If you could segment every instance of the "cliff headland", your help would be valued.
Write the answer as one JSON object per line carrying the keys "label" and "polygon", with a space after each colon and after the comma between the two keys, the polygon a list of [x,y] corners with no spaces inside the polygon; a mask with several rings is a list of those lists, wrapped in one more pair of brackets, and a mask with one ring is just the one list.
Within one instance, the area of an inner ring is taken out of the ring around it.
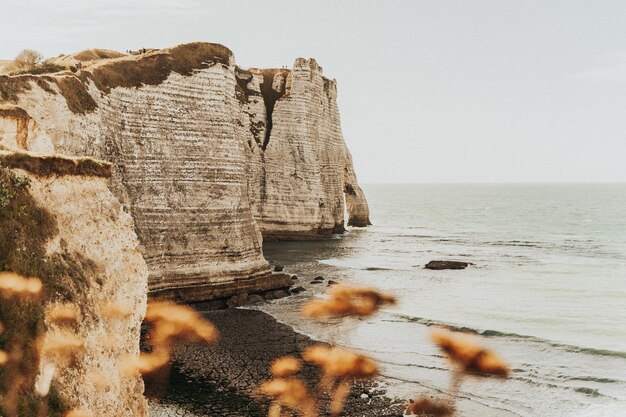
{"label": "cliff headland", "polygon": [[291,69],[242,69],[235,65],[233,53],[221,44],[193,43],[166,49],[126,55],[96,49],[54,59],[54,65],[66,65],[67,70],[49,74],[0,75],[0,144],[11,150],[96,158],[113,163],[109,188],[132,218],[149,272],[148,286],[151,297],[190,303],[224,299],[240,293],[265,293],[290,285],[288,275],[273,273],[261,250],[263,239],[315,239],[344,231],[344,223],[361,227],[369,224],[369,210],[352,165],[351,157],[341,134],[336,81],[326,78],[316,60],[298,58]]}
{"label": "cliff headland", "polygon": [[[232,52],[221,44],[193,43],[162,50],[147,50],[129,55],[101,50],[91,50],[56,58],[46,64],[54,73],[0,75],[0,270],[41,278],[45,296],[42,302],[20,307],[7,302],[0,306],[0,319],[6,327],[2,337],[20,341],[20,332],[31,331],[22,338],[35,341],[42,330],[55,335],[55,323],[48,322],[43,312],[69,302],[79,306],[72,340],[83,348],[74,365],[57,371],[52,394],[65,409],[83,409],[102,416],[147,415],[141,378],[124,373],[122,359],[139,354],[139,329],[148,298],[217,305],[256,294],[270,298],[286,295],[291,276],[273,270],[262,254],[262,239],[315,239],[344,232],[344,223],[361,227],[370,223],[367,202],[356,180],[351,157],[341,134],[336,82],[325,77],[316,60],[298,58],[291,69],[243,69],[236,66]],[[26,383],[43,378],[46,372],[46,355],[24,362]],[[114,317],[105,311],[111,302],[125,313]],[[106,375],[107,393],[98,393],[98,382]]]}

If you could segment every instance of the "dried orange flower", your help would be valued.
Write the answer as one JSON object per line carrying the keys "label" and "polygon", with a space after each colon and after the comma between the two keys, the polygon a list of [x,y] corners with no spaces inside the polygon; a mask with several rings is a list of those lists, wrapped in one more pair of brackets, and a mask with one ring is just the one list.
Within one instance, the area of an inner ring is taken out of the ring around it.
{"label": "dried orange flower", "polygon": [[411,400],[406,409],[406,414],[412,415],[436,417],[444,417],[453,416],[454,410],[451,405],[443,401],[437,400],[432,400],[428,398],[422,397],[415,400]]}
{"label": "dried orange flower", "polygon": [[42,355],[58,365],[68,366],[72,364],[76,361],[78,355],[84,351],[84,343],[80,338],[70,331],[55,331],[46,333],[43,341],[42,352],[41,350]]}
{"label": "dried orange flower", "polygon": [[8,354],[5,352],[0,350],[0,366],[5,364],[8,362],[9,358]]}
{"label": "dried orange flower", "polygon": [[217,341],[218,337],[218,331],[212,324],[200,316],[196,311],[189,307],[177,305],[170,302],[153,302],[148,305],[147,313],[145,319],[154,325],[153,331],[151,333],[151,339],[154,344],[160,346],[170,346],[177,341],[199,341],[209,343],[213,343]]}
{"label": "dried orange flower", "polygon": [[101,306],[101,310],[103,315],[109,318],[116,319],[122,319],[132,314],[132,308],[122,306],[120,303],[107,303],[102,305]]}
{"label": "dried orange flower", "polygon": [[81,410],[70,410],[70,411],[66,413],[64,417],[91,417],[92,415],[91,413]]}
{"label": "dried orange flower", "polygon": [[0,297],[7,298],[36,298],[40,295],[42,288],[42,284],[40,280],[36,278],[26,278],[14,273],[8,273],[0,273]]}
{"label": "dried orange flower", "polygon": [[332,416],[339,416],[343,410],[345,403],[350,392],[352,388],[351,384],[347,383],[345,380],[336,385],[335,389],[331,396],[331,400],[329,406],[329,410]]}
{"label": "dried orange flower", "polygon": [[477,342],[476,338],[442,329],[432,332],[431,338],[435,344],[437,344],[441,350],[445,352],[451,361],[459,366],[466,372],[487,375],[491,375],[507,377],[509,373],[508,367],[500,357],[494,352],[484,347]]}
{"label": "dried orange flower", "polygon": [[282,378],[294,375],[300,371],[302,364],[300,360],[294,357],[290,356],[285,356],[277,359],[271,364],[270,369],[271,374],[275,377]]}
{"label": "dried orange flower", "polygon": [[302,355],[305,361],[315,364],[321,367],[326,375],[336,378],[343,378],[362,379],[374,377],[378,375],[378,367],[375,361],[370,358],[339,347],[331,347],[324,345],[315,345],[306,349]]}
{"label": "dried orange flower", "polygon": [[44,397],[48,395],[51,385],[53,379],[57,369],[55,365],[49,362],[43,364],[40,374],[37,377],[34,388],[36,393],[41,397]]}
{"label": "dried orange flower", "polygon": [[141,354],[141,355],[129,358],[124,362],[123,368],[126,373],[130,375],[138,373],[145,376],[157,371],[161,369],[169,363],[169,352],[163,351],[158,351],[158,352],[147,354]]}
{"label": "dried orange flower", "polygon": [[304,382],[297,378],[278,378],[265,382],[260,386],[259,390],[262,394],[274,399],[278,404],[302,411],[304,416],[315,416],[315,403],[311,396]]}
{"label": "dried orange flower", "polygon": [[56,304],[48,309],[46,312],[46,317],[49,322],[62,326],[69,326],[74,325],[77,323],[79,315],[79,308],[75,304],[69,303],[63,304]]}
{"label": "dried orange flower", "polygon": [[343,285],[334,285],[330,291],[330,298],[323,300],[314,300],[304,305],[302,312],[305,316],[318,318],[323,317],[368,316],[375,313],[383,306],[387,304],[396,304],[396,298],[392,295],[368,288],[351,287]]}
{"label": "dried orange flower", "polygon": [[217,329],[209,322],[203,318],[192,308],[185,306],[180,306],[170,302],[150,302],[148,306],[145,320],[153,325],[149,335],[153,349],[152,353],[130,358],[125,361],[124,370],[128,373],[138,373],[145,375],[152,373],[168,365],[171,353],[175,343],[179,341],[199,341],[209,343],[215,343],[219,337]]}
{"label": "dried orange flower", "polygon": [[99,371],[93,371],[88,375],[87,380],[97,388],[102,390],[107,388],[107,387],[111,386],[111,380],[103,373]]}

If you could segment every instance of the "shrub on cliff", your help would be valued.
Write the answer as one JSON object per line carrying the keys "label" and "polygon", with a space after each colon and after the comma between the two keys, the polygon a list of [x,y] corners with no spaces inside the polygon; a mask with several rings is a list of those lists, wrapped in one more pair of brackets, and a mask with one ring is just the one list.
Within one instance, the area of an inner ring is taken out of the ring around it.
{"label": "shrub on cliff", "polygon": [[11,71],[25,71],[31,69],[41,62],[44,56],[39,52],[31,49],[24,49],[16,56],[11,66]]}

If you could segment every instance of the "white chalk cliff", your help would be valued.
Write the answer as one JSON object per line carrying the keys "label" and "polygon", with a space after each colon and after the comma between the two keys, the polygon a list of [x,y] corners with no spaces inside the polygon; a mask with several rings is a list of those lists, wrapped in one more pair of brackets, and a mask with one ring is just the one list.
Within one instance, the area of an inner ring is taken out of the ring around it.
{"label": "white chalk cliff", "polygon": [[193,302],[226,297],[241,292],[260,292],[289,285],[287,276],[272,273],[261,251],[262,238],[314,238],[344,231],[344,211],[348,211],[348,225],[364,226],[370,223],[367,203],[357,182],[349,152],[342,137],[335,81],[323,77],[321,68],[314,60],[297,59],[292,69],[241,69],[236,66],[231,51],[218,44],[194,43],[163,50],[85,63],[82,69],[49,75],[0,76],[0,143],[10,148],[37,152],[92,156],[112,162],[115,168],[110,187],[132,217],[150,273],[148,285],[153,296]]}

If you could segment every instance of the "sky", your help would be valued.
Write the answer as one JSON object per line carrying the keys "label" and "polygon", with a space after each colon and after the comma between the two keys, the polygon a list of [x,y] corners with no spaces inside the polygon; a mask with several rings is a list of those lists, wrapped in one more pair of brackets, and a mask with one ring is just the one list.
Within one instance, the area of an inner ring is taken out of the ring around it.
{"label": "sky", "polygon": [[296,57],[313,57],[323,66],[326,77],[338,79],[338,97],[344,136],[353,155],[357,174],[361,183],[506,182],[626,182],[626,0],[313,0],[104,0],[0,0],[0,59],[11,59],[23,48],[35,48],[48,57],[95,47],[119,50],[168,47],[191,41],[221,42],[234,52],[238,65],[245,67],[290,67]]}

